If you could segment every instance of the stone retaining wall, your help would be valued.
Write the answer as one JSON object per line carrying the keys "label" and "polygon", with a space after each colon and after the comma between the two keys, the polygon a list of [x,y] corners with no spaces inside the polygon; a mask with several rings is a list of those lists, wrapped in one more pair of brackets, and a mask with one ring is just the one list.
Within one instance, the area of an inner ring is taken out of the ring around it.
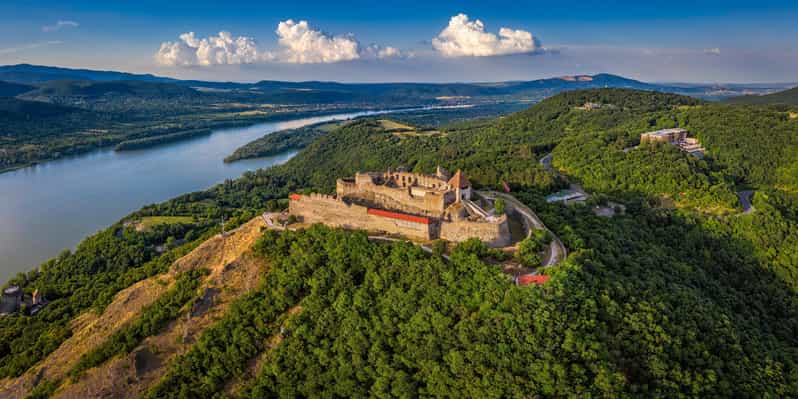
{"label": "stone retaining wall", "polygon": [[494,222],[478,222],[465,220],[461,221],[442,222],[440,228],[440,238],[448,241],[457,242],[465,241],[470,238],[477,238],[488,245],[494,247],[503,247],[511,244],[511,236],[506,215],[503,215]]}

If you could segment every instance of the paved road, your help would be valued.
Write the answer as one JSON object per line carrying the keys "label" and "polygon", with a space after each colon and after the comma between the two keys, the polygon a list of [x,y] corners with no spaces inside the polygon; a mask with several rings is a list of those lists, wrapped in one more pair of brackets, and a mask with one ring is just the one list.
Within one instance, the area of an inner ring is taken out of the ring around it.
{"label": "paved road", "polygon": [[552,231],[547,228],[536,214],[532,210],[512,196],[507,194],[493,191],[488,191],[484,193],[493,197],[501,197],[525,218],[525,223],[528,227],[530,225],[537,229],[543,229],[549,232],[553,238],[550,247],[549,256],[542,265],[544,267],[554,266],[566,258],[567,254],[567,250],[561,241]]}
{"label": "paved road", "polygon": [[[559,171],[553,168],[552,164],[553,154],[549,153],[542,157],[539,161],[542,166],[548,171],[555,175],[564,177]],[[570,182],[569,182],[569,190],[577,192],[587,197],[591,196],[579,184]]]}
{"label": "paved road", "polygon": [[741,191],[737,193],[739,199],[742,206],[744,210],[744,214],[749,214],[756,210],[755,209],[751,202],[754,191],[750,190],[744,190],[746,191]]}
{"label": "paved road", "polygon": [[551,164],[553,156],[553,154],[552,153],[548,153],[543,157],[539,160],[540,164],[548,171],[557,173],[553,169]]}

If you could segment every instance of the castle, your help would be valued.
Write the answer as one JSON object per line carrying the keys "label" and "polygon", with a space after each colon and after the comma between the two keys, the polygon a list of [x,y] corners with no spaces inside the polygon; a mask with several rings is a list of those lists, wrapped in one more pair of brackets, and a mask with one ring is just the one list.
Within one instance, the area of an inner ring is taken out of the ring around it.
{"label": "castle", "polygon": [[336,183],[336,195],[313,194],[307,195],[291,194],[289,212],[304,223],[320,223],[340,228],[359,229],[390,234],[397,234],[411,238],[426,240],[442,239],[458,243],[474,236],[489,245],[497,247],[509,245],[511,240],[506,214],[494,215],[484,210],[472,200],[472,187],[466,176],[459,169],[453,176],[439,167],[434,175],[429,175],[390,170],[380,173],[358,173],[351,179],[338,179]]}

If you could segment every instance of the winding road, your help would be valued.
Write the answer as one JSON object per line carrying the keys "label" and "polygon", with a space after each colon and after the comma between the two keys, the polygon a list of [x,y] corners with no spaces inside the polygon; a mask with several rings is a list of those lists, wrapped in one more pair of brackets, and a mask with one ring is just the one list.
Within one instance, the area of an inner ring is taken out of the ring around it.
{"label": "winding road", "polygon": [[531,230],[530,226],[536,229],[542,229],[548,231],[551,235],[553,239],[550,245],[549,257],[542,263],[542,267],[548,267],[553,266],[559,263],[567,257],[567,250],[559,238],[551,230],[547,228],[536,214],[528,207],[519,201],[514,197],[510,195],[493,191],[488,191],[484,192],[478,192],[487,198],[502,198],[509,205],[524,217],[524,222],[531,235]]}
{"label": "winding road", "polygon": [[749,214],[755,211],[751,201],[754,193],[754,191],[750,190],[744,190],[746,191],[741,191],[737,193],[740,202],[744,210],[743,214]]}
{"label": "winding road", "polygon": [[[539,161],[546,171],[550,172],[556,176],[560,176],[564,177],[559,171],[553,168],[552,164],[553,154],[549,153],[542,157]],[[576,192],[580,193],[586,197],[590,196],[578,183],[569,182],[569,189]]]}

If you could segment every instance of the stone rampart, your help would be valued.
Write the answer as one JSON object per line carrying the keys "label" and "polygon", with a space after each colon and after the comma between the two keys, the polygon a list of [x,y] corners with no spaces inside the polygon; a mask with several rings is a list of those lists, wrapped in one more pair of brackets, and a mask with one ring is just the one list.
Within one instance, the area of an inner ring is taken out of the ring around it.
{"label": "stone rampart", "polygon": [[421,217],[408,217],[390,212],[370,212],[368,207],[355,204],[349,204],[333,196],[320,194],[311,194],[309,195],[292,195],[289,207],[289,213],[300,218],[303,223],[320,223],[334,227],[349,229],[361,229],[371,231],[378,231],[401,234],[408,237],[424,239],[432,239],[435,225],[429,219]]}

